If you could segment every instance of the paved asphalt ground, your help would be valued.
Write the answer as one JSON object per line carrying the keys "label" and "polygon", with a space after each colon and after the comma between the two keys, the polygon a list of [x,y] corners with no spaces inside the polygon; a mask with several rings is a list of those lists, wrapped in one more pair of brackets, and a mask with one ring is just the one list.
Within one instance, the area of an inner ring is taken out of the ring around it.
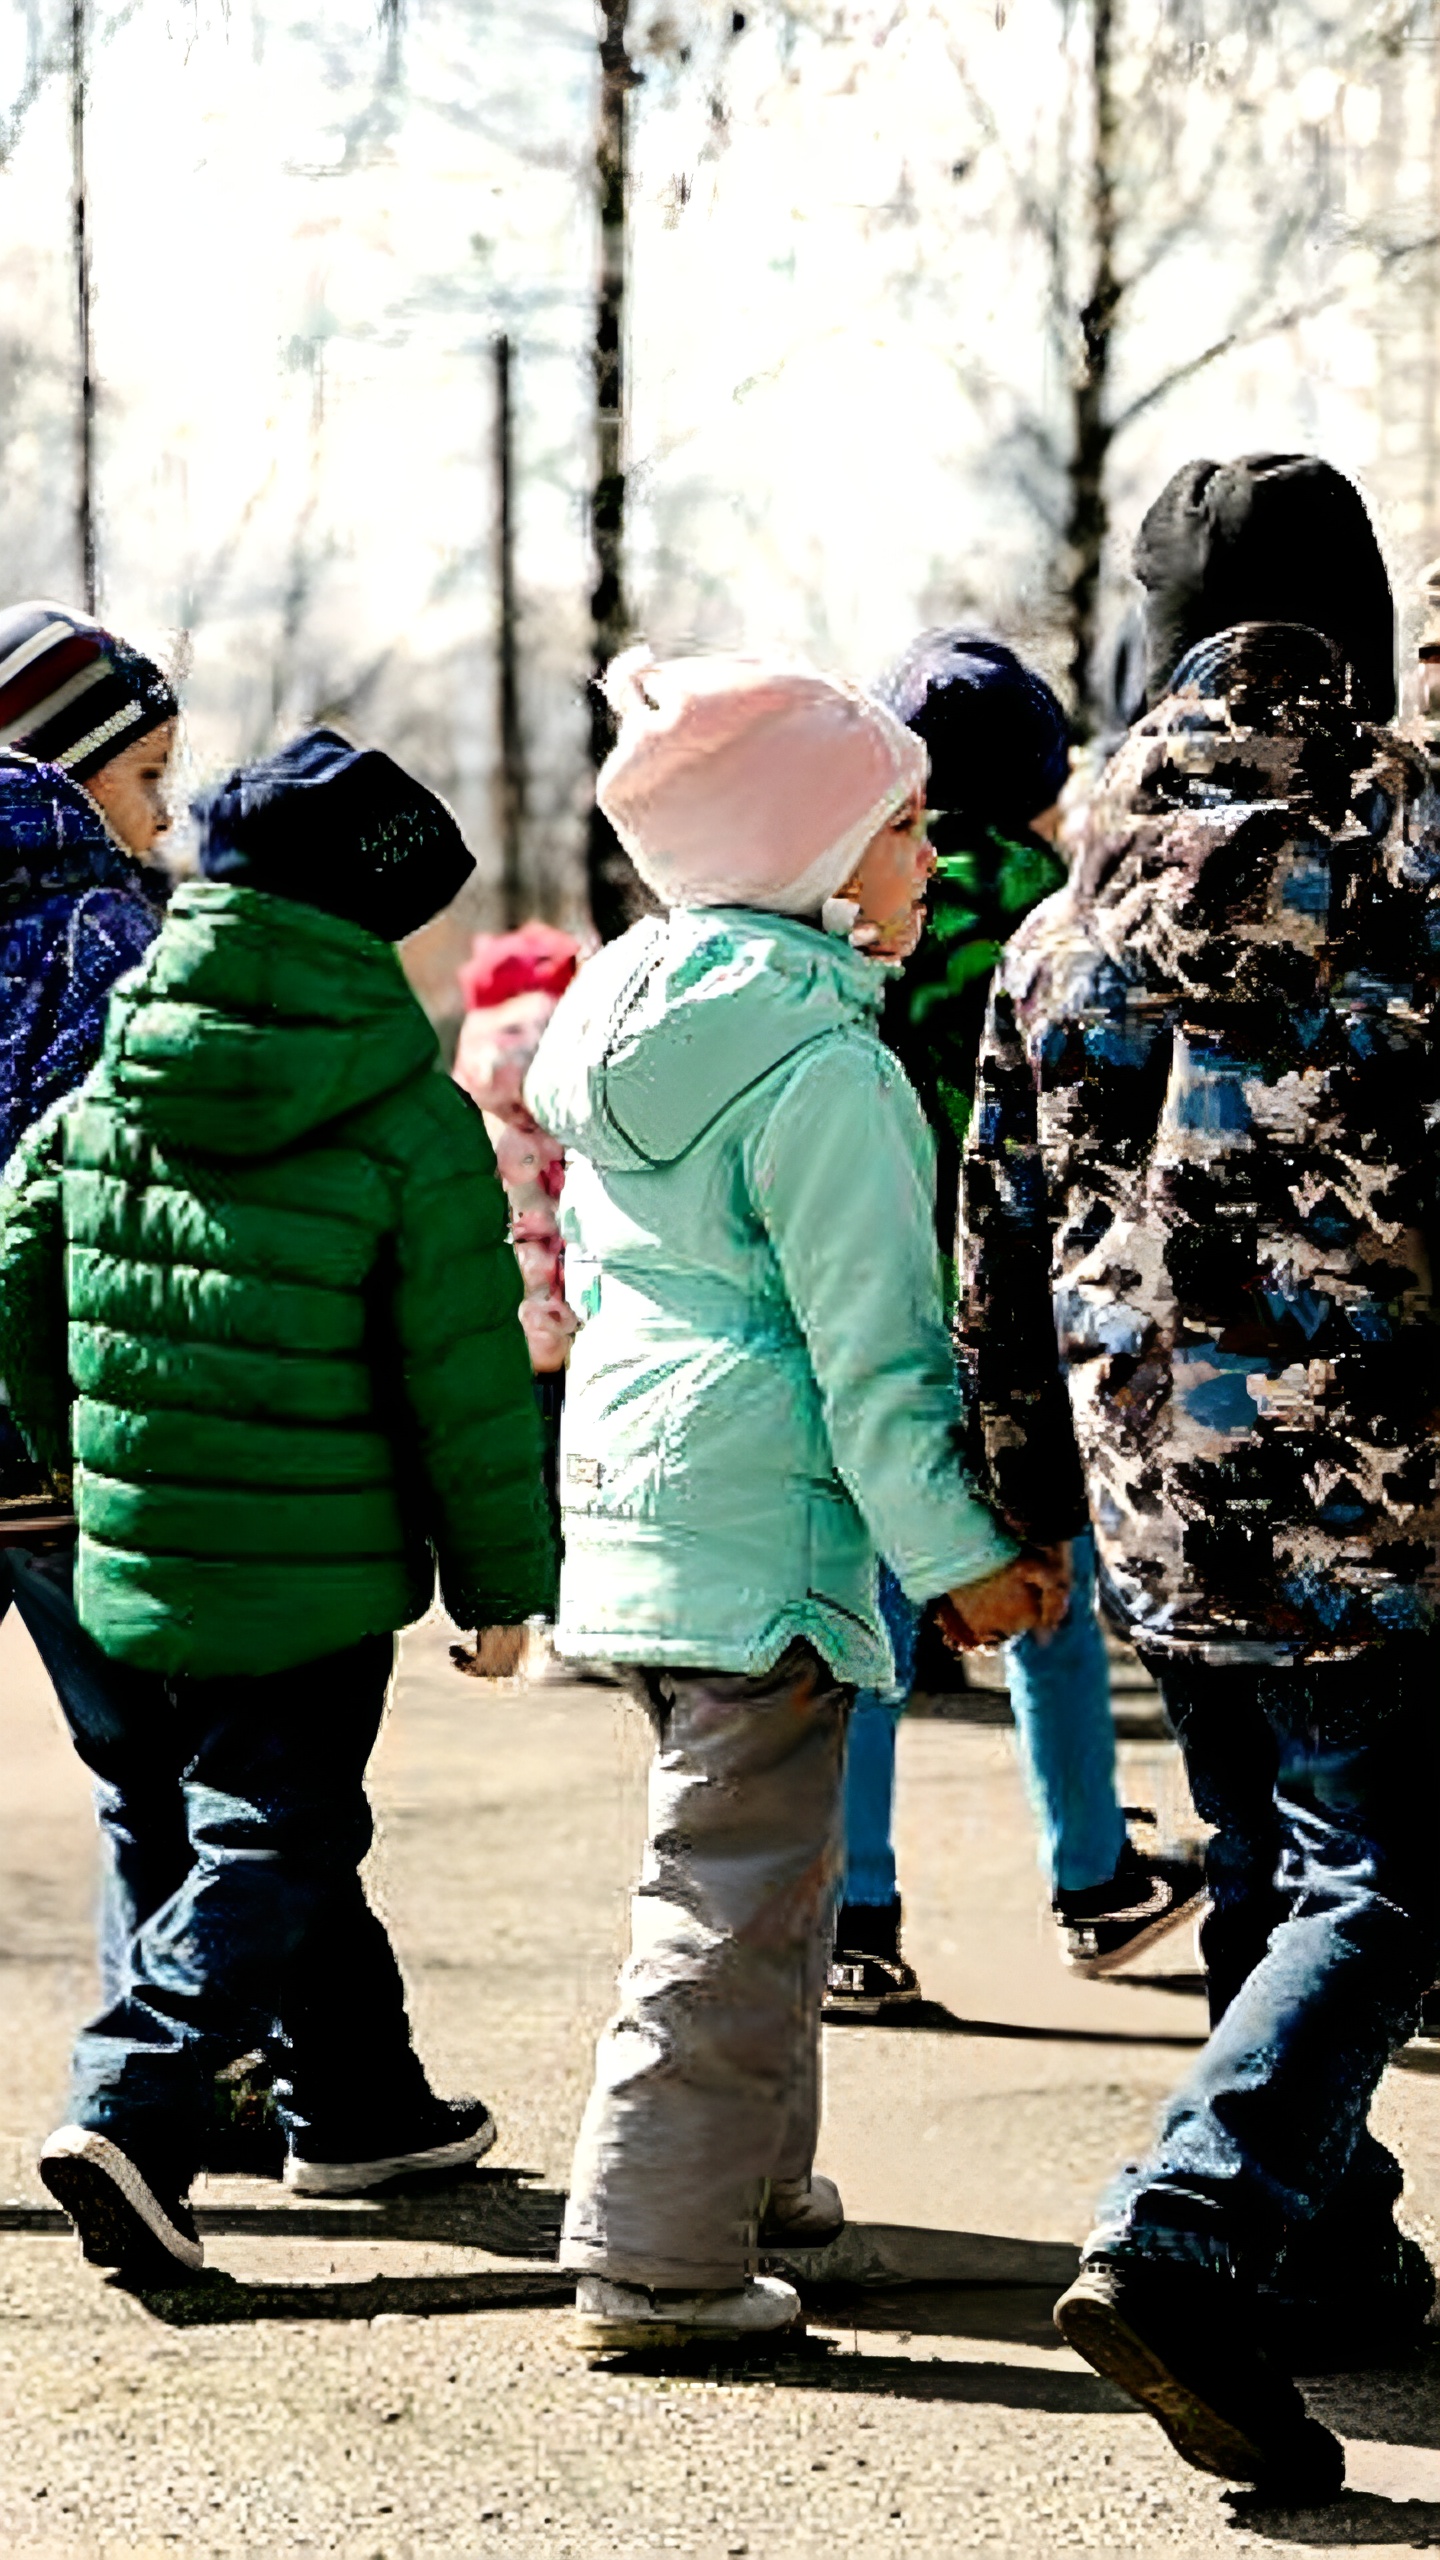
{"label": "paved asphalt ground", "polygon": [[[0,2554],[347,2554],[354,2560],[439,2560],[439,2555],[866,2555],[1086,2549],[1128,2553],[1440,2548],[1440,2344],[1406,2371],[1316,2382],[1311,2405],[1347,2438],[1352,2489],[1325,2514],[1258,2513],[1177,2463],[1156,2430],[1058,2343],[1047,2317],[1103,2175],[1136,2144],[1203,2031],[1189,1937],[1156,1949],[1145,1981],[1074,1983],[1057,1965],[1007,1733],[972,1717],[911,1719],[901,1739],[901,1847],[910,1943],[930,2000],[907,2029],[831,2031],[822,2167],[840,2179],[855,2228],[842,2243],[855,2283],[813,2298],[809,2345],[774,2366],[680,2374],[586,2368],[567,2343],[566,2288],[552,2261],[568,2152],[619,1950],[641,1823],[642,1735],[621,1698],[601,1688],[486,1689],[451,1672],[441,1626],[413,1633],[373,1778],[381,1822],[373,1887],[397,1934],[424,2052],[443,2087],[484,2092],[502,2124],[495,2165],[438,2189],[353,2205],[292,2204],[271,2184],[210,2179],[198,2199],[214,2279],[196,2294],[137,2300],[95,2279],[34,2176],[33,2154],[61,2105],[68,2034],[90,2001],[93,1851],[87,1795],[14,1615],[0,1629]],[[1382,2091],[1379,2119],[1407,2163],[1411,2224],[1440,2251],[1440,2050],[1413,2048]],[[1124,1744],[1126,1796],[1185,1812],[1174,1751],[1154,1735]]]}

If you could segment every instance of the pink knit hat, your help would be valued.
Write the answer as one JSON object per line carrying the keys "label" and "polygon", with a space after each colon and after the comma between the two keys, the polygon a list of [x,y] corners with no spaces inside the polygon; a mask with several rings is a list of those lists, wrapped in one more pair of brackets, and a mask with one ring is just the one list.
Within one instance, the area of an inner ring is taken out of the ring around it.
{"label": "pink knit hat", "polygon": [[722,654],[657,662],[642,644],[614,660],[604,679],[606,695],[620,722],[617,743],[598,777],[597,798],[647,885],[665,905],[743,905],[791,915],[813,915],[846,881],[869,840],[925,783],[929,762],[924,745],[885,708],[858,690],[799,664]]}

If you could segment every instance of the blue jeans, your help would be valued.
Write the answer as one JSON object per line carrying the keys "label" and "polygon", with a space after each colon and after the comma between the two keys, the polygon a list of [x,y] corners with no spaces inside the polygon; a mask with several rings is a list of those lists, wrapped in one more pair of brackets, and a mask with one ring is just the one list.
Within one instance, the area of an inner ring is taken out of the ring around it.
{"label": "blue jeans", "polygon": [[72,2071],[71,2119],[108,2134],[168,2184],[187,2188],[204,2149],[215,2073],[243,2052],[266,2045],[276,2063],[276,2093],[291,2140],[339,2158],[353,2148],[358,2089],[375,2157],[387,2148],[382,2127],[411,2119],[429,2090],[411,2043],[402,1982],[387,1933],[368,1905],[357,1870],[373,1834],[362,1777],[379,1730],[393,1665],[393,1637],[379,1635],[279,1674],[200,1680],[140,1673],[103,1655],[78,1626],[70,1599],[70,1553],[10,1551],[14,1599],[48,1669],[78,1753],[92,1773],[107,1862],[102,1919],[102,2009],[76,2040]]}
{"label": "blue jeans", "polygon": [[[1080,1891],[1110,1879],[1127,1836],[1117,1797],[1107,1655],[1094,1604],[1095,1548],[1088,1532],[1074,1542],[1074,1587],[1065,1619],[1053,1635],[1021,1637],[1006,1648],[1007,1671],[1019,1753],[1039,1831],[1041,1862],[1053,1893]],[[896,1655],[897,1683],[892,1691],[859,1693],[851,1721],[845,1788],[846,1860],[843,1899],[849,1905],[893,1902],[898,1888],[892,1840],[896,1731],[912,1681],[919,1613],[906,1599],[888,1568],[881,1565],[880,1603]]]}
{"label": "blue jeans", "polygon": [[1020,1759],[1039,1836],[1040,1861],[1053,1897],[1085,1891],[1108,1881],[1114,1874],[1128,1835],[1116,1788],[1116,1760],[1107,1651],[1095,1604],[1095,1552],[1093,1536],[1088,1530],[1072,1542],[1074,1583],[1063,1623],[1049,1635],[1030,1634],[1012,1641],[1005,1649],[1007,1679]]}
{"label": "blue jeans", "polygon": [[1440,1962],[1440,1865],[1435,1816],[1440,1799],[1440,1644],[1372,1649],[1355,1664],[1296,1668],[1190,1665],[1160,1675],[1199,1813],[1217,1826],[1206,1866],[1214,1902],[1203,1936],[1215,2027],[1193,2073],[1163,2113],[1154,2150],[1114,2181],[1087,2249],[1092,2256],[1166,2258],[1235,2269],[1247,2282],[1306,2290],[1356,2274],[1368,2244],[1384,2241],[1402,2181],[1398,2165],[1366,2129],[1370,2100],[1391,2054],[1411,2033]]}
{"label": "blue jeans", "polygon": [[884,1905],[897,1899],[897,1875],[892,1836],[897,1726],[912,1685],[921,1611],[906,1598],[890,1568],[882,1563],[879,1572],[879,1604],[891,1641],[897,1675],[894,1687],[883,1691],[865,1690],[856,1695],[849,1726],[844,1779],[843,1810],[845,1859],[841,1899],[844,1904]]}

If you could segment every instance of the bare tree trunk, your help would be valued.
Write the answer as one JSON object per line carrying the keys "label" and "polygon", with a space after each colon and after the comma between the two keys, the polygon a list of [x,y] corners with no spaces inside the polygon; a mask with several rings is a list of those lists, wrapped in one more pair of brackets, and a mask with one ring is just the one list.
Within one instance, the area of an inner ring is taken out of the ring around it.
{"label": "bare tree trunk", "polygon": [[503,333],[494,340],[494,470],[496,501],[495,545],[497,566],[498,783],[497,793],[501,852],[501,904],[503,925],[511,930],[521,922],[524,902],[523,845],[526,787],[519,703],[516,584],[514,562],[514,480],[511,372],[512,350],[510,338]]}
{"label": "bare tree trunk", "polygon": [[1079,314],[1082,346],[1071,395],[1072,425],[1066,541],[1065,603],[1070,637],[1070,671],[1077,731],[1088,736],[1096,724],[1096,648],[1100,576],[1108,527],[1107,466],[1113,434],[1108,397],[1113,340],[1123,288],[1117,274],[1115,181],[1119,141],[1119,114],[1112,80],[1118,0],[1090,0],[1089,80],[1091,111],[1090,153],[1086,204],[1089,266],[1088,289]]}
{"label": "bare tree trunk", "polygon": [[85,130],[88,66],[87,0],[71,0],[70,88],[72,155],[72,250],[74,273],[78,391],[76,472],[76,552],[84,609],[93,616],[99,607],[94,492],[95,396],[92,355],[91,286],[85,163]]}
{"label": "bare tree trunk", "polygon": [[[598,676],[631,636],[625,590],[624,332],[628,226],[628,94],[638,80],[627,51],[630,0],[600,0],[600,84],[595,163],[599,221],[599,262],[592,357],[595,403],[594,477],[590,513],[594,584],[591,597],[591,678]],[[587,838],[587,883],[593,920],[603,939],[612,939],[652,904],[604,815],[592,805]],[[589,692],[589,750],[592,769],[598,773],[612,742],[611,714],[593,680]]]}

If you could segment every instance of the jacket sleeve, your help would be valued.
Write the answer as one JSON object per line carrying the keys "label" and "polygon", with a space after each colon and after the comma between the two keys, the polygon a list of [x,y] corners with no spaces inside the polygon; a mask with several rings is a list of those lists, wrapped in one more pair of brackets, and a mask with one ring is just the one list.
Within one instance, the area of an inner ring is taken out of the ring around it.
{"label": "jacket sleeve", "polygon": [[818,1044],[792,1072],[746,1155],[753,1204],[769,1235],[792,1309],[805,1337],[822,1400],[835,1464],[875,1543],[911,1599],[921,1603],[948,1589],[983,1579],[1013,1558],[1015,1546],[968,1482],[961,1455],[962,1419],[954,1363],[944,1326],[933,1219],[933,1153],[918,1103],[901,1070],[877,1043],[833,1039]]}
{"label": "jacket sleeve", "polygon": [[27,1115],[38,1119],[54,1100],[78,1086],[95,1065],[103,1045],[109,998],[117,980],[141,962],[158,932],[158,918],[139,898],[99,887],[81,897],[48,956],[53,985],[45,990],[37,1014],[38,1051],[31,1068]]}
{"label": "jacket sleeve", "polygon": [[541,1435],[528,1354],[518,1315],[522,1284],[508,1236],[507,1206],[481,1116],[457,1089],[437,1073],[426,1107],[439,1121],[406,1174],[396,1248],[394,1302],[404,1429],[425,1531],[435,1549],[445,1606],[466,1629],[518,1622],[554,1607],[555,1557],[541,1470]]}
{"label": "jacket sleeve", "polygon": [[971,1420],[970,1459],[1016,1534],[1043,1544],[1074,1535],[1087,1524],[1086,1493],[1056,1336],[1051,1285],[1052,1218],[1040,1145],[1034,1073],[1002,978],[992,988],[977,1073],[976,1104],[964,1160],[957,1256],[961,1278],[957,1325]]}
{"label": "jacket sleeve", "polygon": [[11,1414],[34,1458],[67,1493],[71,1471],[65,1258],[61,1180],[63,1106],[58,1106],[27,1132],[0,1176],[0,1372]]}

